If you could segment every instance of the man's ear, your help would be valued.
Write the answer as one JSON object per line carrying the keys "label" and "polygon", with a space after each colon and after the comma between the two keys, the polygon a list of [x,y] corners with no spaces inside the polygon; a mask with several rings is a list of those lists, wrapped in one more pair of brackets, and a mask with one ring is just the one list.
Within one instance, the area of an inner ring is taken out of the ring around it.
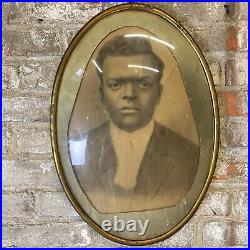
{"label": "man's ear", "polygon": [[103,104],[104,101],[104,93],[103,86],[101,83],[101,86],[99,88],[100,99]]}

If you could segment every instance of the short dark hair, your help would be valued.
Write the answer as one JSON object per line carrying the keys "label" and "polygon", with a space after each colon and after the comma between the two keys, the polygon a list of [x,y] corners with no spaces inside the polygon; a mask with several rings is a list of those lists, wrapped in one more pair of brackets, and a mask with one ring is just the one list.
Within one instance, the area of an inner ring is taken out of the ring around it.
{"label": "short dark hair", "polygon": [[[157,65],[157,69],[159,70],[159,80],[161,79],[164,66],[164,64],[160,58],[153,52],[152,47],[150,43],[147,38],[139,36],[135,37],[127,37],[123,35],[120,35],[115,37],[104,45],[100,50],[97,56],[96,61],[96,62],[100,69],[103,69],[103,64],[105,59],[109,56],[123,56],[150,55],[155,61]],[[97,68],[97,73],[101,81],[102,81],[102,74]]]}

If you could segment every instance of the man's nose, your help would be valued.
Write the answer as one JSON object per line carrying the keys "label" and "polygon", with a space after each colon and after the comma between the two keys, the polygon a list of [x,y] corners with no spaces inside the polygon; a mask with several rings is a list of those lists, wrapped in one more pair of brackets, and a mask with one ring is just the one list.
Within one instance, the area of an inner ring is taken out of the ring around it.
{"label": "man's nose", "polygon": [[136,88],[135,84],[134,84],[130,82],[129,83],[125,83],[124,85],[124,89],[123,98],[124,99],[132,100],[136,98]]}

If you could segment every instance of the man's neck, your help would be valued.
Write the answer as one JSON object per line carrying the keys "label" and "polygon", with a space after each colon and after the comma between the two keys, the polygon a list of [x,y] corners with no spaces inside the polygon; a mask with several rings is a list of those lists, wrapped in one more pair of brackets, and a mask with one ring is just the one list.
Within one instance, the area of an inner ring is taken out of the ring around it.
{"label": "man's neck", "polygon": [[148,123],[144,126],[132,132],[129,132],[118,127],[111,121],[110,122],[110,128],[113,134],[118,134],[130,137],[133,136],[142,135],[146,135],[151,136],[152,133],[155,125],[155,122],[152,118],[149,123]]}

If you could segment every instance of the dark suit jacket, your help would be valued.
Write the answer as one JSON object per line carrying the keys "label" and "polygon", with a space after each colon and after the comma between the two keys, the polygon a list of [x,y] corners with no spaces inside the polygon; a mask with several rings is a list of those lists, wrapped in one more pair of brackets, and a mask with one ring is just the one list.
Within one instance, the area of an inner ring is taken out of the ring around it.
{"label": "dark suit jacket", "polygon": [[125,191],[114,183],[114,177],[116,170],[116,156],[112,142],[108,122],[100,127],[89,132],[86,136],[87,141],[85,153],[85,162],[84,166],[74,166],[74,170],[78,181],[84,193],[95,208],[102,213],[108,213],[138,211],[162,208],[173,206],[177,204],[185,195],[190,188],[195,178],[197,170],[199,157],[199,147],[171,130],[156,122],[154,129],[145,153],[140,166],[137,178],[137,183],[134,189],[130,191]]}

